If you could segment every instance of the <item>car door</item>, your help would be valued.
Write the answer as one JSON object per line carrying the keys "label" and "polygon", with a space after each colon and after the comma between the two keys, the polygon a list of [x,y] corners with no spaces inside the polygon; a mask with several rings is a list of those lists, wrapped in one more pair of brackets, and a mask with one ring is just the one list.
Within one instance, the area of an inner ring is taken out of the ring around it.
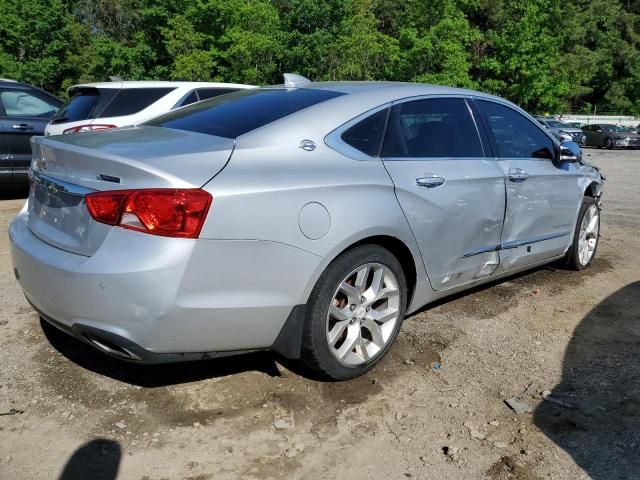
{"label": "car door", "polygon": [[[0,118],[0,183],[7,183],[12,181],[12,164],[8,148],[8,144],[5,130],[6,128],[4,123]],[[3,114],[2,107],[0,104],[0,117]]]}
{"label": "car door", "polygon": [[592,130],[591,125],[587,125],[581,128],[584,138],[584,144],[585,146],[592,145],[592,139],[591,141],[592,135]]}
{"label": "car door", "polygon": [[506,177],[506,213],[500,241],[500,265],[498,272],[511,270],[563,254],[570,245],[582,196],[580,184],[579,165],[566,163],[558,164],[555,160],[559,148],[542,128],[522,113],[508,105],[485,100],[476,101],[493,138],[494,147]]}
{"label": "car door", "polygon": [[591,144],[595,146],[600,146],[598,147],[604,146],[605,139],[606,137],[606,133],[603,127],[604,126],[597,124],[599,125],[593,125],[593,132],[592,130],[593,137],[593,141]]}
{"label": "car door", "polygon": [[30,140],[33,135],[43,135],[45,126],[62,103],[53,97],[49,97],[35,90],[13,87],[9,88],[3,87],[0,91],[0,101],[4,110],[2,120],[4,124],[10,158],[12,163],[13,181],[26,181],[31,158],[31,147]]}
{"label": "car door", "polygon": [[505,177],[499,165],[484,154],[489,145],[480,141],[485,131],[479,130],[465,97],[429,97],[393,103],[388,122],[382,153],[383,162],[394,183],[397,198],[416,238],[432,287],[436,290],[446,290],[492,274],[499,264],[498,247],[505,208]]}

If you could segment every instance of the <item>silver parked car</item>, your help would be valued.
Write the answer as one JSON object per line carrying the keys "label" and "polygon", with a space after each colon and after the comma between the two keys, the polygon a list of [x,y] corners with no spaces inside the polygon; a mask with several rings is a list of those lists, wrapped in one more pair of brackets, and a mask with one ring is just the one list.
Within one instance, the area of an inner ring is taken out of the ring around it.
{"label": "silver parked car", "polygon": [[343,380],[361,375],[379,362],[397,336],[404,316],[441,297],[563,258],[576,270],[589,266],[597,250],[603,177],[597,168],[583,163],[576,143],[559,144],[527,113],[505,100],[470,90],[414,84],[365,82],[307,83],[300,79],[283,86],[244,90],[185,107],[136,127],[35,139],[29,202],[10,225],[11,253],[16,275],[29,301],[45,320],[109,354],[132,361],[159,362],[207,358],[270,348],[289,358],[297,358],[329,377]]}
{"label": "silver parked car", "polygon": [[583,145],[585,141],[585,136],[581,128],[561,122],[551,118],[543,117],[535,117],[538,122],[550,131],[553,136],[560,141],[572,141],[581,145]]}

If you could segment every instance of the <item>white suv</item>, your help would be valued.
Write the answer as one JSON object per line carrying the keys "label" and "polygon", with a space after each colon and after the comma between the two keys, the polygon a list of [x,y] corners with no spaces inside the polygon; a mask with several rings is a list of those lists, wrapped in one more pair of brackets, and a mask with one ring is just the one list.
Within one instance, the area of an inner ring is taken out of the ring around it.
{"label": "white suv", "polygon": [[255,88],[250,85],[223,83],[150,81],[117,81],[115,82],[93,83],[76,85],[69,88],[69,99],[60,109],[45,128],[45,135],[53,135],[102,130],[117,127],[135,125],[179,107],[210,98],[242,89]]}

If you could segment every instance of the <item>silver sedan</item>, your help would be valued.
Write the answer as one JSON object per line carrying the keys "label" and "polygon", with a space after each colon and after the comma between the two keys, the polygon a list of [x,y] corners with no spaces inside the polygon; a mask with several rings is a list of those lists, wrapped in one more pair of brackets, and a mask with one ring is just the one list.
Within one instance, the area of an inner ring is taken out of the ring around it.
{"label": "silver sedan", "polygon": [[138,126],[95,133],[37,138],[33,140],[32,186],[28,202],[10,226],[11,253],[16,276],[29,301],[46,321],[111,355],[135,362],[164,362],[208,358],[265,349],[298,359],[330,378],[347,379],[363,374],[383,358],[399,332],[404,316],[439,298],[560,259],[577,270],[590,266],[597,248],[603,178],[598,169],[583,162],[576,144],[559,144],[523,110],[500,98],[469,90],[401,83],[311,83],[294,76],[284,86],[245,90],[188,106]]}

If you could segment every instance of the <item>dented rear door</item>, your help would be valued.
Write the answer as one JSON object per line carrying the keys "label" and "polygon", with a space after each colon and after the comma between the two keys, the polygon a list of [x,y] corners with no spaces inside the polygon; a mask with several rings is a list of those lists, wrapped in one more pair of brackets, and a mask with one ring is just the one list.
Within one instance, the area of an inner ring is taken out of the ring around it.
{"label": "dented rear door", "polygon": [[498,250],[505,208],[505,179],[503,171],[494,159],[485,154],[485,146],[481,139],[481,132],[476,124],[466,99],[462,97],[429,97],[395,104],[390,115],[382,154],[384,163],[394,183],[397,198],[417,240],[432,287],[436,290],[446,290],[491,275],[499,264]]}

